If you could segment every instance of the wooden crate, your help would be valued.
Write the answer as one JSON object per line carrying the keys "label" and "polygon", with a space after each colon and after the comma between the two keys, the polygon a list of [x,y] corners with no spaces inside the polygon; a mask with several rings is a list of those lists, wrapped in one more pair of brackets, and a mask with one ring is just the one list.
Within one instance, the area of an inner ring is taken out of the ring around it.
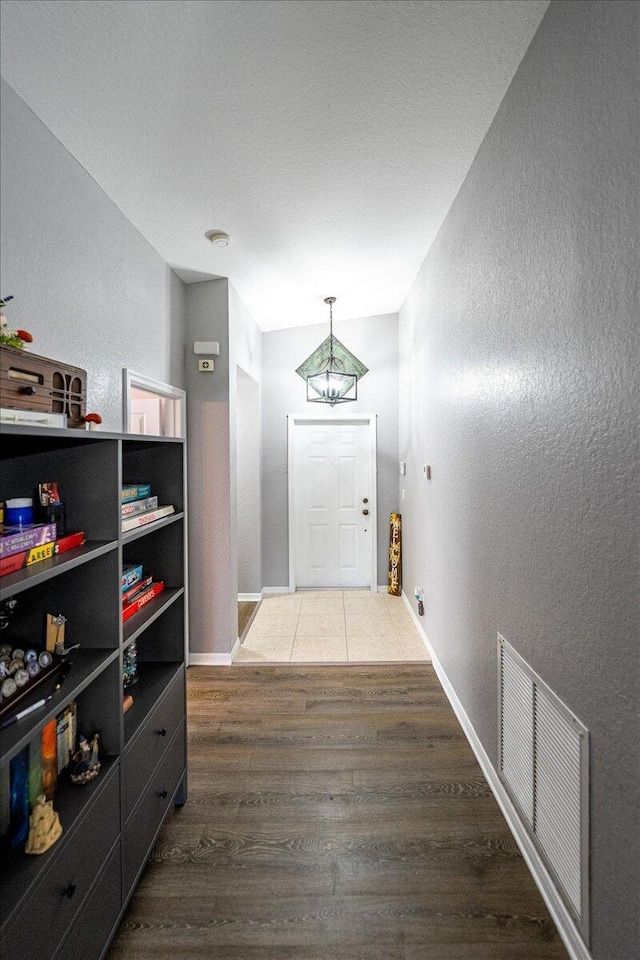
{"label": "wooden crate", "polygon": [[68,427],[83,428],[86,411],[87,373],[83,369],[3,344],[0,348],[0,406],[4,408],[66,414]]}

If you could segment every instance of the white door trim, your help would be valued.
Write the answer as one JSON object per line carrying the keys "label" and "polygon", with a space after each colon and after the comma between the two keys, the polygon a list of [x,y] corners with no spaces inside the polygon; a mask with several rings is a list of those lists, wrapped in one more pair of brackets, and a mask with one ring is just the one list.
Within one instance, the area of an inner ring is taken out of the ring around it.
{"label": "white door trim", "polygon": [[163,382],[134,372],[127,368],[123,368],[123,433],[130,434],[131,390],[136,387],[159,395],[180,402],[180,431],[175,435],[186,440],[186,391]]}
{"label": "white door trim", "polygon": [[371,521],[370,589],[377,593],[377,415],[368,415],[364,414],[340,417],[305,414],[301,415],[289,414],[287,418],[288,422],[288,531],[289,553],[289,590],[292,594],[296,589],[296,558],[294,469],[295,429],[298,424],[307,424],[311,423],[328,424],[362,422],[369,424],[371,459],[370,509]]}

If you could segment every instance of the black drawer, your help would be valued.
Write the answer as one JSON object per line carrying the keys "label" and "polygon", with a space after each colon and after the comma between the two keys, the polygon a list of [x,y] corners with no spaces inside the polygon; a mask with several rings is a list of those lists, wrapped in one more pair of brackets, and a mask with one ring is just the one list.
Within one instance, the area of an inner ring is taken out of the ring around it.
{"label": "black drawer", "polygon": [[122,763],[123,818],[127,820],[156,765],[185,715],[184,675],[182,669],[157,705],[150,712],[142,727],[131,744],[126,748]]}
{"label": "black drawer", "polygon": [[58,843],[64,844],[56,858],[39,881],[37,887],[2,933],[2,955],[13,960],[44,960],[53,956],[120,832],[119,803],[119,777],[116,769],[70,838],[66,843],[64,833]]}
{"label": "black drawer", "polygon": [[119,916],[121,905],[121,850],[119,841],[94,889],[85,902],[82,913],[75,922],[56,956],[56,960],[100,960],[106,945],[110,938]]}
{"label": "black drawer", "polygon": [[185,729],[183,722],[179,728],[164,757],[152,775],[144,790],[139,804],[125,829],[123,847],[123,895],[126,899],[141,867],[149,854],[151,845],[158,829],[170,805],[186,766]]}

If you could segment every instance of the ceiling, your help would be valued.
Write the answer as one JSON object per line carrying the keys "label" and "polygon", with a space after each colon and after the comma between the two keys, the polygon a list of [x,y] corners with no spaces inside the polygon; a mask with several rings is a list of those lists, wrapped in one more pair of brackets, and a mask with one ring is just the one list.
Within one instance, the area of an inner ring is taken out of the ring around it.
{"label": "ceiling", "polygon": [[[326,320],[325,295],[336,295],[335,319],[397,312],[463,180],[546,8],[549,0],[213,0],[4,0],[2,7],[2,75],[98,183],[155,249],[187,281],[228,275],[263,331]],[[227,249],[213,248],[203,236],[210,227],[228,231],[233,241]]]}

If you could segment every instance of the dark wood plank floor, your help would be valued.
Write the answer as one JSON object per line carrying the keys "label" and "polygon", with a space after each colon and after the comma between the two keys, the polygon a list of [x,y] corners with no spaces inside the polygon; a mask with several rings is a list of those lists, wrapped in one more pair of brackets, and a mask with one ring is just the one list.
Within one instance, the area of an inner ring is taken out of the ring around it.
{"label": "dark wood plank floor", "polygon": [[189,673],[189,802],[167,822],[107,960],[458,960],[567,960],[564,948],[430,664],[388,666],[190,668]]}

